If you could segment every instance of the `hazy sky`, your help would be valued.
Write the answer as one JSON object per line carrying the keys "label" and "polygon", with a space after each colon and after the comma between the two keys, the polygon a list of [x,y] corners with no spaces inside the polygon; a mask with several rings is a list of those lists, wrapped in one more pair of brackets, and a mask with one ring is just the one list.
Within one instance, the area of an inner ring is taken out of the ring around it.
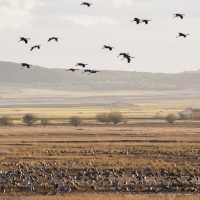
{"label": "hazy sky", "polygon": [[[179,72],[200,69],[200,0],[89,0],[88,2],[92,3],[92,7],[80,6],[82,0],[0,0],[0,41],[1,61],[24,62],[44,67],[53,68],[71,68],[78,62],[88,63],[88,68],[94,69],[121,70],[156,72]],[[116,56],[121,52],[130,53],[130,55],[135,57],[130,64]],[[135,17],[153,20],[147,25],[143,24],[130,23]],[[18,41],[20,36],[31,38],[28,45]],[[47,43],[48,38],[53,36],[59,37],[59,43],[53,42]],[[106,49],[102,50],[102,45],[109,45],[116,48],[111,52]],[[176,38],[179,32],[191,34],[186,38]],[[176,13],[186,14],[183,20],[172,16]],[[41,44],[41,49],[30,51],[31,46]]]}

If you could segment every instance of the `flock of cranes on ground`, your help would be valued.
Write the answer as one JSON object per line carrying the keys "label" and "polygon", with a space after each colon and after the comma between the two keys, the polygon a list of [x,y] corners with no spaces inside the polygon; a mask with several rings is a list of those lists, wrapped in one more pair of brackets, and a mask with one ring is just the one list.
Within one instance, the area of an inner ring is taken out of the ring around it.
{"label": "flock of cranes on ground", "polygon": [[[147,25],[151,20],[135,18],[130,22],[136,22],[137,25],[141,23],[145,23]],[[131,62],[131,58],[135,58],[131,56],[130,57],[129,53],[121,53],[117,56],[123,56],[122,60],[127,59],[127,63],[129,63]],[[85,70],[84,70],[82,74],[86,72],[87,72],[90,74],[88,75],[93,74],[101,71],[99,71],[87,69]],[[26,45],[30,39],[31,38],[20,37],[20,40],[17,42],[21,42],[21,41],[25,42]],[[178,14],[178,13],[173,15],[173,18],[180,17],[178,18],[183,19],[185,14]],[[21,70],[22,69],[25,67],[29,68],[28,69],[32,66],[31,65],[26,63],[22,63],[21,66],[22,66]],[[186,38],[189,34],[179,33],[178,33],[179,35],[175,38],[182,37]],[[105,45],[101,48],[104,49],[109,49],[111,51],[115,48],[107,45]],[[55,40],[57,43],[59,38],[57,37],[52,37],[48,39],[48,42]],[[84,5],[88,7],[89,7],[93,4],[92,3],[84,2],[79,5]],[[37,48],[39,50],[41,45],[34,45],[36,46],[32,46],[30,51],[31,51]],[[74,66],[79,66],[85,68],[86,64],[87,65],[89,64],[79,63],[78,63]],[[78,69],[71,68],[66,70],[67,71],[75,72],[76,71],[80,69]]]}

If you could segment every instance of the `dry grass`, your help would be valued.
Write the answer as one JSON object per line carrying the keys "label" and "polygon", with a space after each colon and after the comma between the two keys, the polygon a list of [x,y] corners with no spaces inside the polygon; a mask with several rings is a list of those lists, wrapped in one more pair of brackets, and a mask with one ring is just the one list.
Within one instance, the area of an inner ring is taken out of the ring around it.
{"label": "dry grass", "polygon": [[[47,163],[49,161],[56,163],[56,167],[59,171],[66,165],[69,173],[74,176],[77,174],[77,171],[92,167],[101,170],[105,170],[113,168],[116,171],[122,168],[126,168],[126,176],[130,177],[132,169],[138,169],[144,171],[145,168],[150,167],[153,173],[162,169],[166,170],[170,176],[174,176],[178,175],[178,170],[183,169],[193,173],[193,167],[200,172],[200,166],[199,155],[196,153],[200,150],[199,137],[199,126],[188,126],[184,125],[180,126],[160,126],[154,127],[150,124],[145,126],[82,126],[77,128],[66,126],[49,126],[45,127],[37,126],[32,127],[22,126],[3,127],[0,131],[0,160],[1,170],[6,170],[8,166],[12,168],[11,162],[15,163],[22,162],[31,163],[32,166],[37,165],[41,162]],[[130,195],[131,191],[126,195],[109,195],[105,194],[101,195],[98,193],[94,196],[95,192],[88,190],[93,195],[88,195],[84,188],[78,188],[73,195],[69,195],[70,199],[99,199],[139,199],[143,200],[150,199],[170,199],[168,200],[177,199],[192,199],[197,200],[197,196],[190,197],[186,196],[167,196],[163,195],[149,196],[140,196]],[[66,199],[61,194],[57,197],[52,197],[52,199]],[[41,197],[41,199],[49,199],[49,197]],[[30,200],[34,199],[39,197],[31,197]],[[23,195],[36,195],[28,193]],[[27,198],[17,197],[21,200]],[[17,196],[18,192],[11,195]],[[113,189],[107,192],[115,192]],[[42,191],[37,195],[43,195]],[[84,196],[79,196],[80,192]],[[142,187],[140,192],[143,192]]]}
{"label": "dry grass", "polygon": [[24,197],[0,197],[1,200],[62,200],[66,199],[75,200],[81,200],[85,199],[90,200],[199,200],[200,198],[200,196],[194,195],[152,195],[129,195],[131,194],[123,195],[118,195],[120,194],[114,195],[108,195],[102,194],[104,195],[97,194],[87,195],[71,195],[70,193],[70,195],[62,197],[63,196],[50,196],[46,197],[42,196],[30,197],[22,196]]}
{"label": "dry grass", "polygon": [[[75,170],[87,168],[89,163],[95,163],[91,165],[101,169],[109,167],[113,167],[117,169],[126,166],[131,169],[138,168],[144,169],[145,167],[150,166],[154,171],[161,167],[164,167],[172,173],[182,166],[184,166],[189,169],[193,167],[200,169],[197,152],[200,148],[198,141],[200,136],[198,135],[199,127],[187,127],[183,126],[177,127],[172,126],[160,127],[143,126],[133,127],[116,127],[112,126],[96,127],[83,127],[79,128],[60,126],[48,126],[44,128],[40,126],[32,127],[23,126],[21,127],[15,126],[17,127],[7,127],[0,130],[1,139],[0,146],[0,155],[1,163],[29,161],[36,162],[41,161],[45,162],[49,160],[59,162],[61,166],[63,162],[76,163],[73,167]],[[128,149],[128,154],[126,153]]]}
{"label": "dry grass", "polygon": [[47,127],[39,126],[35,126],[29,127],[25,126],[8,126],[10,127],[2,126],[0,129],[1,142],[22,142],[29,141],[33,142],[44,141],[60,141],[64,142],[73,141],[118,141],[122,140],[131,141],[156,141],[173,141],[180,142],[185,141],[190,142],[199,141],[200,137],[199,131],[200,125],[182,125],[152,124],[143,124],[141,125],[84,125],[79,126],[81,127],[76,128],[68,125],[64,126],[45,126]]}

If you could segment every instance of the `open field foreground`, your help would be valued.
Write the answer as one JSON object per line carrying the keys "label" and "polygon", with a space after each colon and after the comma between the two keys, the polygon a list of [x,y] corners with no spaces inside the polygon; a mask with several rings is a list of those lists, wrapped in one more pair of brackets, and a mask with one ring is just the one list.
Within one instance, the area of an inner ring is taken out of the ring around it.
{"label": "open field foreground", "polygon": [[[113,195],[101,195],[97,194],[87,195],[89,194],[83,195],[73,195],[69,194],[67,198],[67,199],[74,200],[85,200],[83,199],[92,200],[199,200],[200,198],[198,195],[194,196],[195,195],[147,195],[123,195],[119,194]],[[29,197],[25,196],[27,197],[0,197],[1,200],[36,200],[40,199],[41,200],[64,200],[66,199],[66,195],[65,197],[61,196],[57,196],[51,197],[50,196],[46,197],[42,196],[33,197]]]}
{"label": "open field foreground", "polygon": [[[0,181],[1,197],[16,197],[20,199],[25,196],[32,196],[26,199],[34,199],[34,196],[47,196],[53,199],[61,199],[65,196],[69,195],[71,199],[83,199],[81,195],[89,199],[199,199],[198,195],[193,197],[187,195],[197,195],[200,191],[200,182],[199,178],[200,166],[200,125],[181,125],[145,124],[143,125],[90,125],[83,125],[77,128],[69,126],[28,126],[17,126],[1,127],[0,132]],[[145,197],[141,194],[150,195]],[[178,195],[176,198],[172,195]]]}

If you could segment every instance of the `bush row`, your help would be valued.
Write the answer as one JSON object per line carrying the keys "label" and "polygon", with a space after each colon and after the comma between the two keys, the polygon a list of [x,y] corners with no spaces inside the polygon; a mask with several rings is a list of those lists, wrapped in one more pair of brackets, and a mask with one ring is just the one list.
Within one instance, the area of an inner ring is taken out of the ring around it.
{"label": "bush row", "polygon": [[[124,117],[121,112],[115,111],[113,111],[109,113],[103,112],[105,113],[98,113],[95,118],[97,122],[106,123],[110,123],[117,124],[121,122],[122,122],[125,124],[128,122],[128,118]],[[37,116],[33,114],[27,113],[29,114],[25,114],[23,118],[23,122],[29,126],[30,126],[34,123],[39,120]],[[82,118],[77,116],[71,116],[69,119],[69,123],[76,127],[82,123]],[[10,117],[8,116],[4,116],[0,118],[0,124],[3,125],[12,125],[13,123],[13,119]],[[170,114],[166,116],[165,119],[169,124],[173,124],[175,122],[176,118],[174,114]],[[48,118],[44,118],[40,119],[42,125],[46,126],[46,125],[50,124],[50,122]]]}

